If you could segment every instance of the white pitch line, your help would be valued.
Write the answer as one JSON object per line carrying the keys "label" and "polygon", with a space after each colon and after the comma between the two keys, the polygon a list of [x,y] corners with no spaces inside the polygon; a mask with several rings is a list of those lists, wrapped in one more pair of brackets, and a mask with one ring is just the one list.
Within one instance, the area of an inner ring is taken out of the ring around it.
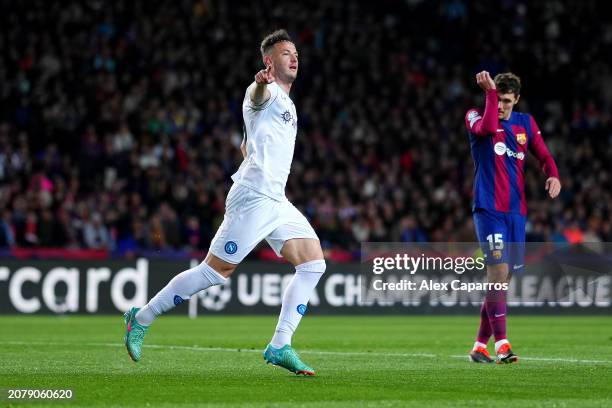
{"label": "white pitch line", "polygon": [[[300,350],[300,354],[333,355],[370,356],[393,357],[412,357],[441,358],[445,357],[467,359],[469,355],[451,355],[447,356],[427,353],[395,353],[373,352],[355,352],[333,351],[307,350]],[[263,353],[259,350],[234,348],[208,347],[171,345],[148,344],[143,346],[144,348],[155,349],[180,350],[203,352],[236,352]],[[67,346],[108,347],[125,347],[120,343],[71,343],[34,341],[30,342],[10,341],[0,342],[0,345],[21,345],[25,346],[30,345]],[[527,360],[547,362],[563,362],[574,363],[597,364],[612,364],[611,360],[604,360],[564,358],[524,357],[520,357],[521,360]]]}
{"label": "white pitch line", "polygon": [[[435,358],[439,355],[427,353],[392,353],[370,352],[346,352],[307,350],[301,350],[300,353],[307,354],[332,355],[378,356],[389,357],[420,357]],[[145,344],[143,348],[157,349],[180,350],[204,352],[241,352],[262,353],[262,350],[231,348],[209,347],[171,345]],[[62,346],[77,346],[100,347],[125,347],[120,343],[73,343],[51,342],[30,342],[9,341],[5,342],[0,342],[0,345],[4,344],[9,345],[39,345]]]}

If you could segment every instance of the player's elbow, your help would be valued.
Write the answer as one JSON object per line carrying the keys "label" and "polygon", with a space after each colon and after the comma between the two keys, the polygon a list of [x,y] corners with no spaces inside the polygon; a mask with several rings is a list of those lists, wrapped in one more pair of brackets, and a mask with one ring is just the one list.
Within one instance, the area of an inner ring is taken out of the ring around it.
{"label": "player's elbow", "polygon": [[474,128],[473,132],[476,136],[480,137],[484,137],[493,135],[495,134],[497,129],[493,129],[493,128],[481,125],[481,123],[478,123]]}
{"label": "player's elbow", "polygon": [[465,121],[467,129],[475,135],[479,137],[488,136],[497,133],[497,123],[489,118],[488,119],[485,115],[484,119],[479,112],[475,110],[471,110],[466,114]]}
{"label": "player's elbow", "polygon": [[493,135],[497,133],[497,128],[496,124],[492,124],[494,125],[483,125],[483,131],[482,131],[484,135]]}
{"label": "player's elbow", "polygon": [[479,136],[487,136],[496,134],[497,130],[497,122],[492,120],[488,120],[487,118],[482,119],[484,120],[480,120],[477,124]]}

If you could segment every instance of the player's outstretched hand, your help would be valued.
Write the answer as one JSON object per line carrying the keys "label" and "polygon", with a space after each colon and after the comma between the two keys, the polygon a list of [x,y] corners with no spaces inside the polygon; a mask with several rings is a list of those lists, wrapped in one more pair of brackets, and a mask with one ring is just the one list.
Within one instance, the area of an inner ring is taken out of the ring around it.
{"label": "player's outstretched hand", "polygon": [[550,177],[546,180],[545,187],[545,188],[548,192],[551,198],[553,198],[553,199],[557,197],[561,190],[561,184],[559,179],[555,177]]}
{"label": "player's outstretched hand", "polygon": [[258,84],[268,84],[273,83],[275,79],[272,67],[273,66],[269,65],[264,69],[259,71],[255,76],[255,82]]}
{"label": "player's outstretched hand", "polygon": [[492,90],[496,89],[496,86],[488,71],[482,71],[476,74],[476,81],[479,86],[485,91]]}

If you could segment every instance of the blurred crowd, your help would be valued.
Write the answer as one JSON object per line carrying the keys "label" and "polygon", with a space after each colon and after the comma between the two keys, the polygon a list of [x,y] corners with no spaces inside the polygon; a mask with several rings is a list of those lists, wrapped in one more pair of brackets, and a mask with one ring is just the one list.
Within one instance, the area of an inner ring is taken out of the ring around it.
{"label": "blurred crowd", "polygon": [[467,109],[484,104],[483,94],[475,83],[474,74],[483,68],[494,74],[510,70],[522,77],[523,91],[517,110],[532,112],[559,167],[564,190],[556,201],[546,199],[545,178],[533,157],[528,162],[526,184],[529,213],[528,238],[535,241],[610,241],[612,237],[612,126],[612,15],[604,13],[605,1],[502,1],[495,5],[484,0],[341,2],[216,1],[198,0],[156,1],[0,1],[0,247],[49,247],[106,249],[122,253],[144,250],[206,250],[221,220],[231,176],[241,162],[242,102],[246,88],[262,65],[258,47],[262,37],[276,28],[286,28],[295,39],[300,55],[300,71],[291,93],[298,110],[298,140],[286,194],[310,219],[326,249],[356,251],[362,241],[473,241],[471,209],[473,166],[463,118]]}

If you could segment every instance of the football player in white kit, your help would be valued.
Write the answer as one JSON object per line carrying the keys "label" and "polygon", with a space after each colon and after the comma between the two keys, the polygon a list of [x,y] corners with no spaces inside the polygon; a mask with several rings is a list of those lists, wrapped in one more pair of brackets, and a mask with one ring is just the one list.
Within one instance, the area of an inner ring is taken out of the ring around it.
{"label": "football player in white kit", "polygon": [[297,130],[296,108],[288,94],[298,71],[298,54],[291,38],[285,30],[278,30],[265,37],[261,44],[261,54],[266,68],[258,72],[253,83],[247,88],[242,108],[246,131],[246,139],[241,147],[245,159],[232,177],[234,182],[227,196],[224,220],[212,241],[209,253],[201,264],[177,275],[141,309],[133,308],[125,314],[126,331],[125,342],[130,357],[135,361],[140,360],[143,340],[149,326],[157,316],[188,299],[194,294],[211,286],[223,284],[237,266],[258,243],[265,239],[278,256],[282,256],[295,267],[295,273],[283,296],[279,320],[274,334],[263,355],[266,362],[283,367],[297,374],[314,375],[314,370],[303,363],[291,346],[291,338],[306,310],[309,298],[326,268],[322,250],[317,235],[307,220],[287,199],[284,192],[292,161]]}

